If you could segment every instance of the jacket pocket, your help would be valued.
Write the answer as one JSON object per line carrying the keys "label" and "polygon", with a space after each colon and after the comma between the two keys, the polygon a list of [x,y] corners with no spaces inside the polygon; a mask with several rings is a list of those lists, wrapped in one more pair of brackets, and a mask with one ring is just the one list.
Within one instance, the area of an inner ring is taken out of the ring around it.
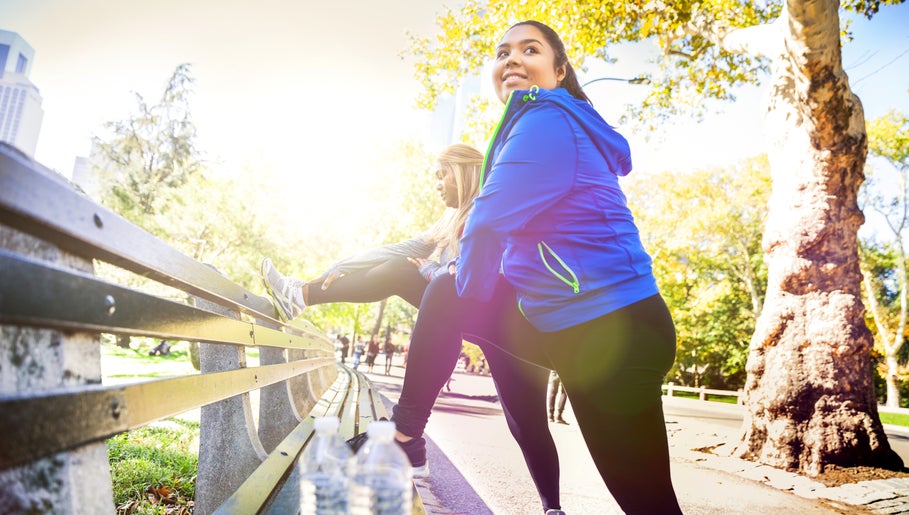
{"label": "jacket pocket", "polygon": [[[580,293],[580,286],[578,278],[574,271],[566,264],[564,260],[559,257],[558,254],[543,241],[538,242],[538,249],[542,262],[549,272],[563,283],[572,288],[574,294]],[[550,259],[554,261],[559,270],[553,267],[550,263]]]}

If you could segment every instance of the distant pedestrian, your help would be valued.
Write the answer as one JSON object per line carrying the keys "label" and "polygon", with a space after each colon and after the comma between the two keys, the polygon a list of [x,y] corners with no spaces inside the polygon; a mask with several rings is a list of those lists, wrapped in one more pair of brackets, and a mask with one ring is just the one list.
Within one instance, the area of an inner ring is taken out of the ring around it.
{"label": "distant pedestrian", "polygon": [[384,346],[385,360],[385,370],[384,374],[387,376],[391,375],[391,371],[392,361],[395,351],[395,347],[391,340],[390,334],[387,334],[385,340]]}
{"label": "distant pedestrian", "polygon": [[343,365],[349,352],[350,342],[349,338],[345,335],[341,335],[339,338],[341,355],[340,360]]}
{"label": "distant pedestrian", "polygon": [[359,335],[355,339],[354,345],[353,362],[353,369],[357,370],[361,360],[363,354],[366,346]]}
{"label": "distant pedestrian", "polygon": [[547,394],[547,404],[549,421],[567,425],[569,424],[564,419],[562,415],[567,401],[567,395],[564,386],[555,370],[551,370],[550,373]]}
{"label": "distant pedestrian", "polygon": [[166,340],[162,339],[159,344],[152,349],[149,353],[150,356],[161,355],[169,355],[171,346]]}
{"label": "distant pedestrian", "polygon": [[373,336],[370,341],[367,348],[367,357],[366,362],[368,367],[367,371],[371,373],[374,367],[376,358],[379,353],[379,345],[377,337]]}

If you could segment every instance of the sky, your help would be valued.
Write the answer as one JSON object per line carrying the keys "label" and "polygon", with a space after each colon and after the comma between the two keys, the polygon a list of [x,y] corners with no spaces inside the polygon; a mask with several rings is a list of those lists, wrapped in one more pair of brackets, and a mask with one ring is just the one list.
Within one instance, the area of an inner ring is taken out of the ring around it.
{"label": "sky", "polygon": [[[30,79],[40,89],[45,113],[35,158],[40,162],[69,176],[76,156],[88,156],[92,134],[101,134],[104,121],[125,119],[135,105],[134,92],[156,102],[174,68],[189,62],[196,80],[191,104],[200,146],[214,167],[227,173],[241,168],[268,169],[285,178],[288,189],[301,194],[317,192],[323,208],[346,198],[366,203],[370,191],[361,187],[379,153],[401,139],[431,137],[429,115],[413,107],[419,87],[410,62],[399,55],[407,46],[406,31],[422,35],[434,34],[434,17],[453,2],[438,0],[317,2],[313,0],[154,0],[0,0],[0,29],[17,32],[36,50]],[[763,152],[760,109],[763,88],[740,90],[738,101],[701,124],[680,118],[654,140],[625,132],[631,142],[636,171],[683,170],[726,163]],[[894,108],[909,112],[909,4],[886,8],[871,23],[860,19],[854,23],[855,42],[844,47],[844,64],[854,90],[862,99],[867,120]],[[592,84],[586,90],[609,123],[617,124],[622,105],[641,97],[644,87],[609,81]],[[618,64],[592,64],[581,82],[600,76],[633,77],[647,70],[645,47],[622,50]]]}

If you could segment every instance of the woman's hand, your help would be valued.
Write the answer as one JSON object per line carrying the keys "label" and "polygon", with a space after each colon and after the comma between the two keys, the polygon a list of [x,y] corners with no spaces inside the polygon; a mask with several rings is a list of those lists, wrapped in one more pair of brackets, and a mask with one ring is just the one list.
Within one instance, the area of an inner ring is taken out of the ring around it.
{"label": "woman's hand", "polygon": [[327,290],[334,281],[341,276],[339,269],[333,268],[326,273],[324,280],[321,286],[321,290]]}
{"label": "woman's hand", "polygon": [[419,269],[421,267],[425,264],[431,261],[431,260],[423,258],[419,258],[407,257],[408,261],[412,263],[413,265]]}

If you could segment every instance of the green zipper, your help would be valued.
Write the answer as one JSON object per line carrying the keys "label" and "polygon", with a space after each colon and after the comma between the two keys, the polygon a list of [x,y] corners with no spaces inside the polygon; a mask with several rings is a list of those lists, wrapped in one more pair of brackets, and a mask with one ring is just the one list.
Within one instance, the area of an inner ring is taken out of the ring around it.
{"label": "green zipper", "polygon": [[[544,266],[555,276],[567,285],[572,287],[574,293],[576,294],[580,292],[580,287],[578,279],[574,272],[571,269],[545,242],[541,241],[538,244],[538,249]],[[543,250],[544,247],[559,263],[570,275],[571,279],[567,278],[558,272],[549,265]]]}
{"label": "green zipper", "polygon": [[487,162],[492,151],[498,135],[508,112],[508,109],[512,99],[514,91],[510,92],[505,105],[505,108],[501,117],[490,140],[486,153],[484,157],[479,178],[479,182],[481,189],[485,181],[485,178]]}
{"label": "green zipper", "polygon": [[[511,91],[505,104],[505,108],[501,117],[489,142],[488,147],[483,160],[479,180],[481,188],[485,181],[487,163],[498,135],[509,111],[509,107],[515,91]],[[532,85],[528,93],[524,95],[522,99],[524,102],[536,100],[536,95],[539,90],[539,86]]]}

